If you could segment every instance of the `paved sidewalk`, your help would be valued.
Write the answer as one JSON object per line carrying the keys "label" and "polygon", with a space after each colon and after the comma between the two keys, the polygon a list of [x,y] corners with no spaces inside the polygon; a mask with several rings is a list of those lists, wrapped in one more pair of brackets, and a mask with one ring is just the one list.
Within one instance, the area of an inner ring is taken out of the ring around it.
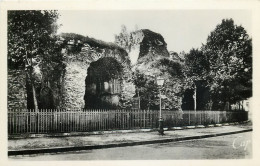
{"label": "paved sidewalk", "polygon": [[30,154],[39,152],[40,153],[51,153],[53,148],[53,152],[64,151],[91,149],[106,148],[124,146],[131,146],[135,145],[156,143],[178,141],[183,140],[196,139],[237,133],[249,131],[253,130],[251,126],[243,125],[232,125],[226,126],[205,128],[201,128],[180,130],[172,130],[166,131],[164,136],[159,135],[157,131],[150,132],[128,133],[113,133],[97,135],[81,136],[55,137],[30,138],[18,139],[8,139],[8,147],[9,155],[22,154]]}

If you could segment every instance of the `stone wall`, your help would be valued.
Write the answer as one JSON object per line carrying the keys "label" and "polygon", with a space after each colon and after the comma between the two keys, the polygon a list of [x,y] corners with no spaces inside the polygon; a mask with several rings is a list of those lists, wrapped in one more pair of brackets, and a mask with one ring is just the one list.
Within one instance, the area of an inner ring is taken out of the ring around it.
{"label": "stone wall", "polygon": [[[85,81],[87,74],[87,70],[91,63],[105,57],[112,57],[118,61],[123,67],[124,72],[123,77],[122,92],[119,100],[123,102],[121,103],[125,108],[129,103],[128,101],[132,99],[135,94],[135,87],[132,81],[131,82],[133,69],[136,69],[131,67],[130,57],[133,62],[141,63],[140,58],[150,57],[152,59],[156,56],[168,57],[167,45],[162,36],[149,30],[141,30],[136,32],[132,36],[133,43],[130,53],[129,51],[130,58],[125,50],[112,44],[105,44],[105,42],[97,41],[88,39],[84,42],[80,52],[73,54],[63,50],[64,60],[66,65],[64,75],[62,73],[60,82],[54,82],[49,86],[53,93],[55,108],[68,109],[80,109],[85,107],[85,103],[84,99],[86,84],[85,86]],[[21,71],[10,71],[8,74],[8,107],[13,108],[26,108],[27,106],[26,84],[25,73]]]}
{"label": "stone wall", "polygon": [[27,100],[26,83],[26,78],[25,71],[23,70],[16,70],[8,69],[8,109],[26,109],[27,107]]}
{"label": "stone wall", "polygon": [[61,107],[61,108],[66,109],[77,109],[84,108],[85,100],[84,102],[85,88],[85,80],[87,73],[88,64],[87,63],[79,62],[68,62],[66,66],[66,72],[64,77],[63,92],[63,101]]}
{"label": "stone wall", "polygon": [[165,57],[169,57],[169,53],[167,49],[167,44],[164,39],[162,35],[158,33],[152,31],[148,29],[142,29],[131,33],[132,39],[131,44],[132,42],[131,48],[129,53],[130,55],[131,59],[133,59],[131,56],[133,56],[131,52],[136,52],[136,50],[139,50],[138,60],[139,59],[143,57],[146,57],[147,55],[155,57],[160,57],[158,56]]}
{"label": "stone wall", "polygon": [[[92,62],[95,62],[101,58],[108,57],[112,57],[118,61],[123,67],[124,73],[131,73],[130,62],[129,58],[126,52],[116,48],[104,48],[92,47],[86,43],[85,43],[82,51],[76,54],[65,54],[66,67],[63,82],[63,100],[60,108],[67,109],[78,109],[85,108],[85,103],[84,99],[86,84],[85,86],[85,81],[87,74],[88,68]],[[131,95],[128,94],[127,98],[133,97],[134,93],[134,88],[130,88],[132,89]],[[125,77],[131,77],[127,74],[124,74]]]}

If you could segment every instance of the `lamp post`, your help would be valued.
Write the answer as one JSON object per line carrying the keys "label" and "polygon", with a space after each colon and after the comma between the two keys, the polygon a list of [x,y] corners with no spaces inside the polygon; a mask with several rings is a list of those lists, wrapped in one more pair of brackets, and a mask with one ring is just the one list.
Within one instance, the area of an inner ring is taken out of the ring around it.
{"label": "lamp post", "polygon": [[162,135],[164,135],[163,124],[162,112],[161,107],[161,90],[164,83],[164,79],[160,77],[158,77],[157,80],[157,85],[159,86],[159,90],[160,104],[159,120],[159,128],[158,132]]}

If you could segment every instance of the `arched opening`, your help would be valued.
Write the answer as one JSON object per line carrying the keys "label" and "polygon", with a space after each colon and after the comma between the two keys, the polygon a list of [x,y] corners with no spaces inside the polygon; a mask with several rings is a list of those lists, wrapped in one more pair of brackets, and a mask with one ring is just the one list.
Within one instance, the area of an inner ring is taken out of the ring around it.
{"label": "arched opening", "polygon": [[85,108],[117,108],[119,105],[120,100],[120,96],[122,89],[122,88],[123,66],[115,59],[111,57],[105,57],[91,63],[89,67],[87,72],[87,76],[85,80],[86,89],[84,98],[85,102]]}

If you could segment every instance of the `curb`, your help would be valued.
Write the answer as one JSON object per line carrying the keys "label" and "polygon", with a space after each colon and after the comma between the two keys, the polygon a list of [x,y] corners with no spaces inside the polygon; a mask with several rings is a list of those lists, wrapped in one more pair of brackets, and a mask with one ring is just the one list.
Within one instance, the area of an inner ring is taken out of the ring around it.
{"label": "curb", "polygon": [[205,126],[203,125],[197,125],[196,128],[205,128]]}
{"label": "curb", "polygon": [[185,128],[181,127],[174,127],[170,128],[170,130],[183,130]]}
{"label": "curb", "polygon": [[185,126],[184,129],[195,129],[195,126]]}
{"label": "curb", "polygon": [[231,124],[228,123],[224,123],[223,126],[229,126]]}
{"label": "curb", "polygon": [[157,140],[145,141],[141,141],[122,143],[115,144],[97,145],[91,145],[76,147],[65,147],[45,148],[38,149],[18,150],[12,150],[8,151],[8,156],[21,155],[26,155],[44,153],[52,153],[63,152],[74,151],[87,150],[100,149],[107,148],[122,147],[129,146],[142,145],[160,143],[175,142],[187,140],[198,139],[214,137],[228,135],[240,133],[253,131],[253,129],[246,129],[248,130],[243,130],[232,132],[222,133],[212,134],[197,136],[192,136],[176,138],[170,139],[172,138]]}

